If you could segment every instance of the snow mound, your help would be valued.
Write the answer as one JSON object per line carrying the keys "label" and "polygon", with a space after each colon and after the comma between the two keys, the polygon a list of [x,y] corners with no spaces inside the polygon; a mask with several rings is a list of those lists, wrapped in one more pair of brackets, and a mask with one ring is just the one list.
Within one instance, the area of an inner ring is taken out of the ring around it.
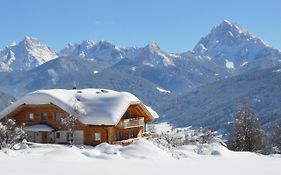
{"label": "snow mound", "polygon": [[119,145],[111,145],[107,143],[103,143],[98,145],[93,149],[89,150],[85,150],[84,149],[83,154],[91,158],[106,159],[108,159],[121,158],[120,154],[120,150],[121,146]]}
{"label": "snow mound", "polygon": [[139,139],[131,144],[123,147],[119,145],[111,145],[107,143],[103,143],[97,146],[92,149],[84,149],[80,152],[84,155],[90,158],[101,159],[119,159],[117,158],[126,159],[157,159],[161,158],[162,159],[166,159],[171,157],[167,152],[161,149],[155,145],[151,142],[145,139]]}
{"label": "snow mound", "polygon": [[154,145],[153,143],[149,141],[144,139],[141,139],[137,141],[130,145],[120,149],[121,154],[124,158],[133,159],[131,158],[144,159],[167,159],[171,157],[167,152]]}
{"label": "snow mound", "polygon": [[56,148],[44,154],[43,157],[47,159],[64,160],[72,159],[81,160],[85,160],[87,157],[82,154],[81,153],[79,149],[75,147],[66,147],[66,146],[64,147]]}

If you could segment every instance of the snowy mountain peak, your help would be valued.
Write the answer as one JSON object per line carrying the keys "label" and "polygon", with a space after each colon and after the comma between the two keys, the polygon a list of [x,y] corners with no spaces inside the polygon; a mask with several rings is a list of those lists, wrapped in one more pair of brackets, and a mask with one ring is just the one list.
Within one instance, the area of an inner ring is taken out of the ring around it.
{"label": "snowy mountain peak", "polygon": [[[220,24],[214,27],[208,35],[202,38],[201,39],[195,47],[193,51],[198,54],[202,54],[208,51],[208,52],[212,52],[214,50],[218,51],[218,49],[221,50],[225,51],[225,48],[227,48],[240,47],[238,46],[244,47],[248,45],[259,45],[262,47],[268,47],[268,45],[262,40],[256,37],[251,34],[246,30],[240,26],[234,23],[227,20],[223,20]],[[219,55],[220,52],[215,53]]]}
{"label": "snowy mountain peak", "polygon": [[96,41],[90,40],[85,40],[80,44],[83,46],[87,48],[93,47],[96,43],[94,42]]}
{"label": "snowy mountain peak", "polygon": [[39,46],[46,47],[47,47],[46,45],[41,43],[38,39],[33,37],[25,36],[23,40],[19,42],[19,45],[23,45],[21,46],[32,49]]}
{"label": "snowy mountain peak", "polygon": [[227,20],[224,20],[223,22],[213,28],[209,34],[205,37],[202,38],[196,46],[195,45],[194,51],[198,53],[203,53],[211,49],[216,48],[219,46],[235,46],[238,44],[252,40],[254,37],[247,32],[246,30],[239,26]]}
{"label": "snowy mountain peak", "polygon": [[42,43],[37,39],[32,37],[26,36],[25,36],[23,40],[16,44],[15,43],[11,45],[6,47],[0,51],[0,60],[1,64],[0,67],[0,71],[25,70],[29,70],[34,68],[44,63],[57,57],[56,53],[53,49]]}
{"label": "snowy mountain peak", "polygon": [[159,45],[154,41],[152,42],[148,45],[145,47],[148,47],[150,50],[155,51],[159,51],[160,49]]}
{"label": "snowy mountain peak", "polygon": [[101,41],[97,42],[96,47],[102,50],[113,49],[114,50],[115,49],[120,51],[120,48],[117,46],[108,41],[104,40],[99,40]]}
{"label": "snowy mountain peak", "polygon": [[[202,38],[194,48],[193,51],[196,55],[205,56],[212,59],[216,63],[222,66],[230,65],[226,63],[233,63],[232,69],[239,67],[244,70],[255,69],[259,66],[256,62],[255,64],[251,64],[252,61],[255,62],[259,60],[262,67],[265,63],[272,66],[276,65],[276,60],[280,59],[280,52],[277,50],[270,47],[262,40],[252,35],[248,31],[236,24],[227,20],[225,20],[213,28],[209,34]],[[242,63],[248,62],[246,66]]]}
{"label": "snowy mountain peak", "polygon": [[125,49],[119,47],[115,45],[108,41],[103,40],[95,42],[96,41],[90,40],[86,40],[79,44],[73,44],[69,45],[60,51],[60,56],[66,56],[75,58],[76,57],[88,59],[97,61],[106,62],[105,64],[106,64],[110,65],[119,61],[125,56]]}
{"label": "snowy mountain peak", "polygon": [[33,42],[33,41],[37,42],[39,40],[37,38],[28,36],[24,36],[24,37],[23,41],[28,43],[29,42]]}
{"label": "snowy mountain peak", "polygon": [[224,19],[222,23],[223,24],[224,23],[225,24],[232,25],[232,23],[228,20]]}
{"label": "snowy mountain peak", "polygon": [[217,26],[231,27],[232,28],[233,27],[237,29],[241,28],[242,30],[242,28],[237,25],[234,23],[228,20],[224,20]]}
{"label": "snowy mountain peak", "polygon": [[216,26],[213,30],[217,30],[219,32],[226,32],[224,33],[233,32],[237,35],[238,34],[250,35],[245,29],[238,25],[234,23],[227,20],[223,20],[223,21],[220,25]]}
{"label": "snowy mountain peak", "polygon": [[142,60],[142,64],[147,66],[154,67],[171,66],[175,66],[175,65],[172,59],[174,58],[169,54],[161,50],[159,46],[156,42],[153,42],[149,44],[142,48],[131,48],[127,50],[127,52],[126,57],[130,59],[141,60]]}

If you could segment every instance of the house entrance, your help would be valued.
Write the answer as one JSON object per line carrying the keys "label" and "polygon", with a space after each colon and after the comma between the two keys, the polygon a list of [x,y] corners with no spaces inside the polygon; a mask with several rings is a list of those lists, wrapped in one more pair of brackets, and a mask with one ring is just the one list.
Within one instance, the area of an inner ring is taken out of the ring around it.
{"label": "house entrance", "polygon": [[42,143],[48,143],[48,133],[46,132],[42,132]]}

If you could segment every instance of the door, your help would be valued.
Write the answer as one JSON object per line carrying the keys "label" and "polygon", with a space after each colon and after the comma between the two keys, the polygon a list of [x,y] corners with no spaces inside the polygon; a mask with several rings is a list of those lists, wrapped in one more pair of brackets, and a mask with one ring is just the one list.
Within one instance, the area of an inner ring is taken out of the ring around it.
{"label": "door", "polygon": [[42,143],[48,143],[48,132],[42,132]]}

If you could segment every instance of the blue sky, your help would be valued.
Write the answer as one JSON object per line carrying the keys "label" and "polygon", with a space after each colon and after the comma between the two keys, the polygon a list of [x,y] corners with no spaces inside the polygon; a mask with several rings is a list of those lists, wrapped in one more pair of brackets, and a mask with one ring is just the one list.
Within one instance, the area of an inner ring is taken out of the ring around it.
{"label": "blue sky", "polygon": [[25,35],[37,37],[43,42],[58,50],[62,49],[67,43],[79,43],[83,40],[89,39],[98,40],[108,40],[115,44],[125,47],[132,46],[143,46],[155,40],[163,50],[170,52],[183,52],[192,49],[199,39],[204,36],[210,31],[212,27],[220,23],[223,19],[227,19],[241,25],[253,34],[265,40],[272,46],[281,50],[281,39],[280,35],[281,31],[281,1],[275,0],[238,0],[234,1],[218,0],[196,0],[192,1],[186,0],[143,0],[139,1],[129,0],[49,0],[16,0],[0,0],[0,48],[10,44],[14,41],[19,42]]}

